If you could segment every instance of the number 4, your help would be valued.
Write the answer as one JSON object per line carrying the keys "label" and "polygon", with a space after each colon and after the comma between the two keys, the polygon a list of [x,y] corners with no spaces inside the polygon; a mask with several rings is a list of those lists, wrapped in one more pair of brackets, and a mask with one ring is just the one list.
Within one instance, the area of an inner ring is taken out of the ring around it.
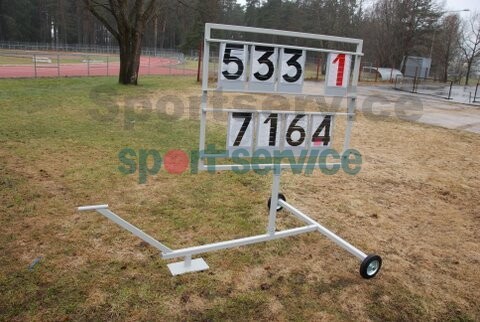
{"label": "number 4", "polygon": [[[331,127],[332,117],[331,115],[327,115],[314,133],[313,132],[312,138],[312,142],[314,147],[322,146],[328,146],[330,142],[331,138],[331,130],[330,132]],[[321,135],[322,131],[324,131],[324,135]]]}

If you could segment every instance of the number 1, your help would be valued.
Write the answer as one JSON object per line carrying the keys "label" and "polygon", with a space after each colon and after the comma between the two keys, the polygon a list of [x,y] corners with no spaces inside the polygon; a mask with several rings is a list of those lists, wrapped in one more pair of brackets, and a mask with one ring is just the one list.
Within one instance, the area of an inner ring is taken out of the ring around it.
{"label": "number 1", "polygon": [[271,123],[269,137],[269,146],[274,146],[276,145],[276,141],[278,122],[278,114],[270,114],[268,118],[264,121],[264,124]]}
{"label": "number 1", "polygon": [[345,67],[346,55],[344,54],[338,54],[336,58],[333,62],[334,64],[338,63],[337,77],[336,80],[336,86],[343,86],[343,82]]}

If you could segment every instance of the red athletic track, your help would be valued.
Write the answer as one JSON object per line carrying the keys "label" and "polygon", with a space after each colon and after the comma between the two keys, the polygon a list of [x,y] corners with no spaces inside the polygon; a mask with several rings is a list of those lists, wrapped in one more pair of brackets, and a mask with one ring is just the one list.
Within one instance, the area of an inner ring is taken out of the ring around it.
{"label": "red athletic track", "polygon": [[[87,63],[60,64],[60,71],[58,71],[56,63],[48,64],[37,63],[37,77],[62,77],[67,76],[71,77],[78,76],[107,76],[107,62],[102,63],[89,63],[89,67]],[[141,57],[140,75],[195,75],[198,71],[190,69],[185,69],[179,64],[177,60],[173,59],[154,57]],[[0,66],[0,78],[30,78],[35,77],[35,69],[33,65],[10,65]],[[119,62],[113,62],[108,64],[108,75],[115,76],[119,74]]]}

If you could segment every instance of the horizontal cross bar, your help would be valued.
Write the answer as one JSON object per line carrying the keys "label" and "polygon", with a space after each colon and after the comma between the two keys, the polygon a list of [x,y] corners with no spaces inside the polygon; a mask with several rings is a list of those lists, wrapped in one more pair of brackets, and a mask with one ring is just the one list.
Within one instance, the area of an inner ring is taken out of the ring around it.
{"label": "horizontal cross bar", "polygon": [[318,229],[316,225],[303,226],[305,227],[296,228],[274,233],[275,234],[267,234],[221,242],[186,248],[175,250],[169,253],[162,254],[162,258],[166,259],[170,259],[179,257],[190,256],[194,255],[218,250],[231,248],[268,241],[273,240],[279,239],[287,237],[315,231]]}
{"label": "horizontal cross bar", "polygon": [[359,39],[341,37],[298,32],[271,29],[240,26],[220,24],[207,23],[205,30],[205,37],[210,40],[211,34],[211,30],[225,30],[229,31],[242,32],[263,34],[267,34],[275,36],[282,36],[309,39],[329,41],[338,42],[349,43],[359,45],[363,45],[363,40]]}

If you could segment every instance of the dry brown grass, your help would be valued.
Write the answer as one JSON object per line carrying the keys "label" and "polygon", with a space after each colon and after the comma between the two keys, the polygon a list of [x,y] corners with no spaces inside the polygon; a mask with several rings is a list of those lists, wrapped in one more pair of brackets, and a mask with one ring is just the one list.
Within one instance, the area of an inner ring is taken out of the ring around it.
{"label": "dry brown grass", "polygon": [[[268,243],[204,255],[211,269],[202,273],[172,277],[156,251],[95,213],[76,213],[74,207],[85,204],[110,203],[112,210],[174,248],[263,233],[267,219],[265,203],[269,193],[270,177],[227,173],[173,176],[163,172],[149,178],[147,185],[138,185],[136,176],[124,176],[119,173],[117,153],[124,146],[159,149],[163,152],[172,148],[192,149],[196,146],[198,122],[157,117],[136,124],[133,131],[122,130],[122,120],[101,124],[93,122],[85,112],[91,102],[79,102],[88,89],[62,87],[63,95],[73,97],[52,110],[44,109],[32,113],[17,106],[11,100],[1,108],[0,153],[0,318],[6,320],[265,320],[360,320],[365,321],[480,320],[478,301],[480,297],[480,206],[480,137],[475,134],[384,118],[359,115],[354,130],[352,146],[360,150],[364,158],[363,170],[356,177],[343,174],[328,177],[317,172],[310,176],[286,174],[282,177],[282,190],[293,204],[363,250],[380,254],[384,260],[383,269],[375,279],[368,281],[359,278],[357,260],[316,233]],[[280,229],[297,223],[283,212],[279,214]],[[188,83],[176,95],[186,95],[199,90]],[[44,257],[31,272],[26,267],[38,256]],[[31,81],[17,81],[16,86],[29,86]],[[175,138],[161,145],[159,139],[170,136]],[[155,96],[155,90],[147,86],[145,94]],[[102,80],[90,80],[89,88]]]}

